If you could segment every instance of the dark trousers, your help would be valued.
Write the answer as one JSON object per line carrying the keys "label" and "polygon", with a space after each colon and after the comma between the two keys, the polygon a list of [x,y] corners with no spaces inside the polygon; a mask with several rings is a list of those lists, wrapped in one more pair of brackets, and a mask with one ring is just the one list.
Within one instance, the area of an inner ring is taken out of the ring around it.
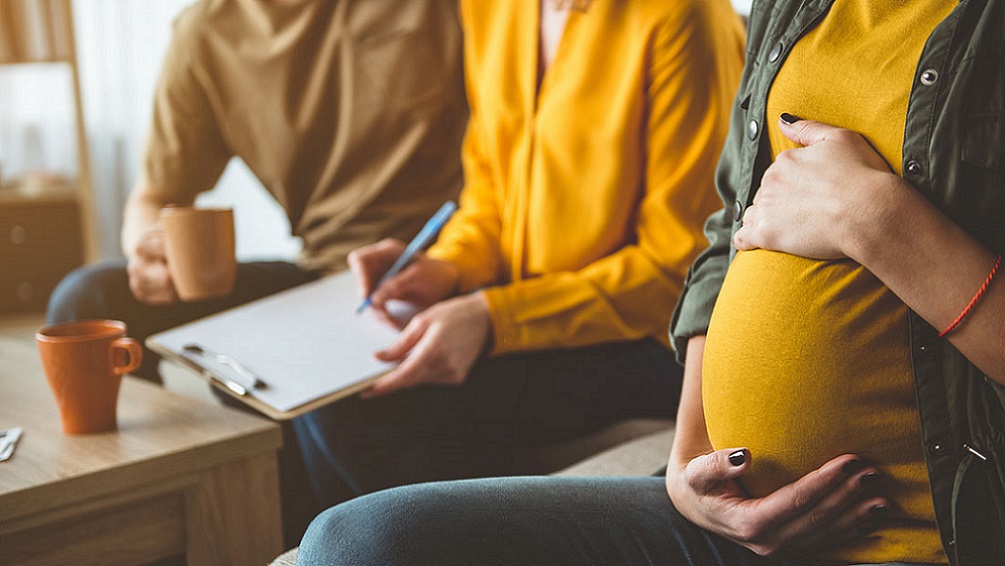
{"label": "dark trousers", "polygon": [[344,503],[321,514],[310,526],[298,551],[297,566],[375,565],[390,566],[507,566],[511,565],[572,566],[649,565],[672,566],[810,566],[820,562],[763,558],[732,542],[703,530],[681,516],[668,498],[662,477],[579,478],[569,477],[522,477],[422,484],[379,492]]}
{"label": "dark trousers", "polygon": [[[155,306],[139,302],[133,296],[129,288],[125,261],[109,261],[80,268],[66,276],[54,290],[48,305],[47,319],[49,323],[88,319],[111,319],[124,321],[127,325],[128,335],[142,342],[150,335],[314,280],[318,276],[287,262],[267,262],[239,263],[233,292],[227,297],[204,301]],[[143,365],[133,374],[157,382],[161,381],[158,370],[159,357],[145,348]]]}
{"label": "dark trousers", "polygon": [[681,369],[667,348],[651,339],[572,349],[544,351],[483,360],[473,368],[464,386],[423,386],[374,399],[349,398],[293,420],[311,483],[320,502],[325,506],[384,488],[428,481],[518,474],[523,472],[516,457],[521,448],[575,438],[621,420],[636,417],[671,417],[675,414],[680,391]]}
{"label": "dark trousers", "polygon": [[[142,343],[150,335],[232,307],[237,306],[316,279],[316,275],[287,262],[268,262],[242,263],[238,265],[234,291],[228,297],[206,301],[158,306],[147,305],[136,300],[129,290],[125,261],[110,261],[78,269],[65,277],[56,288],[50,298],[47,317],[49,323],[88,319],[111,319],[125,321],[129,335]],[[302,459],[297,449],[292,427],[287,425],[283,427],[284,446],[279,455],[283,513],[284,537],[288,546],[295,545],[312,517],[320,510],[311,494]],[[143,364],[134,374],[152,381],[161,382],[158,366],[160,358],[145,347]],[[249,411],[245,406],[221,394],[220,398],[229,405]]]}

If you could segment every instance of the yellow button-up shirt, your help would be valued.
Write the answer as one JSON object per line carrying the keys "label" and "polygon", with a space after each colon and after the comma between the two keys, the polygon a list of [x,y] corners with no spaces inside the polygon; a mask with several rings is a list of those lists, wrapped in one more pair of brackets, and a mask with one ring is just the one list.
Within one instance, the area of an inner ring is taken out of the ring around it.
{"label": "yellow button-up shirt", "polygon": [[462,0],[468,97],[472,112],[463,149],[465,182],[459,209],[428,254],[460,266],[462,292],[485,287],[494,329],[494,353],[581,346],[651,336],[666,344],[668,323],[689,263],[706,244],[701,228],[706,216],[722,205],[714,191],[713,171],[728,128],[728,114],[743,63],[743,28],[728,1],[594,0],[586,11],[572,11],[553,62],[539,80],[539,0]]}

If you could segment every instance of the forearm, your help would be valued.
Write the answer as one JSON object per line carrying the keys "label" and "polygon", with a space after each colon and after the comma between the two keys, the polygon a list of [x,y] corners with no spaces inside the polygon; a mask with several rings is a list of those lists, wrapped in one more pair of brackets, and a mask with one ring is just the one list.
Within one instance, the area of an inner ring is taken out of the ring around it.
{"label": "forearm", "polygon": [[[473,79],[481,74],[471,66],[478,60],[474,41],[467,41],[464,46],[465,76],[470,111],[466,133],[461,149],[464,185],[459,196],[459,209],[445,226],[427,253],[428,257],[452,263],[459,269],[458,287],[453,292],[465,293],[497,282],[504,268],[501,247],[502,212],[499,205],[500,190],[495,183],[494,169],[500,165],[486,152],[481,138],[482,134],[480,103],[481,98],[479,81]],[[465,5],[461,9],[463,27],[467,35],[472,29],[469,7]]]}
{"label": "forearm", "polygon": [[469,179],[460,196],[460,208],[446,225],[436,241],[426,253],[430,258],[448,262],[458,269],[458,286],[453,292],[468,292],[484,286],[496,283],[501,270],[500,241],[500,213],[495,204],[495,198],[489,185]]}
{"label": "forearm", "polygon": [[[979,243],[899,178],[892,175],[886,178],[889,185],[875,192],[885,198],[878,198],[855,220],[850,220],[845,228],[849,244],[848,255],[871,271],[913,310],[939,331],[947,328],[963,310],[982,284],[994,265],[996,254]],[[981,371],[999,383],[1005,384],[1005,297],[1000,276],[995,279],[967,317],[946,338]]]}
{"label": "forearm", "polygon": [[[683,516],[705,528],[712,528],[714,525],[708,521],[700,502],[700,497],[687,478],[687,468],[689,463],[701,456],[710,454],[714,451],[707,433],[702,401],[702,364],[705,341],[705,335],[695,335],[688,340],[682,390],[676,421],[675,435],[668,461],[665,483],[668,495],[675,507]],[[720,530],[715,530],[721,534],[726,534]]]}
{"label": "forearm", "polygon": [[704,335],[690,337],[687,346],[687,353],[680,401],[676,421],[675,435],[670,455],[668,474],[673,470],[682,469],[693,457],[711,452],[713,449],[707,433],[702,401],[702,380],[701,373],[705,339]]}
{"label": "forearm", "polygon": [[486,295],[493,321],[495,345],[494,354],[524,351],[588,346],[606,342],[634,340],[649,337],[664,341],[675,299],[679,295],[682,275],[670,274],[660,269],[634,246],[629,246],[609,256],[604,257],[577,271],[562,271],[486,289]]}

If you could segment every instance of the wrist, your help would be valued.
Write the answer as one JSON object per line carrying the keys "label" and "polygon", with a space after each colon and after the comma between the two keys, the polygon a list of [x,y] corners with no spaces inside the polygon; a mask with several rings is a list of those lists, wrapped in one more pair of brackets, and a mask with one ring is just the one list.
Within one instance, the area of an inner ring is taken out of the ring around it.
{"label": "wrist", "polygon": [[685,474],[686,465],[682,467],[677,465],[673,460],[672,456],[665,475],[665,489],[669,498],[679,513],[696,523],[697,518],[691,509],[693,499],[694,491],[688,483]]}
{"label": "wrist", "polygon": [[854,208],[841,224],[840,232],[843,251],[846,256],[867,268],[873,257],[887,248],[901,220],[911,216],[903,212],[913,188],[900,177],[890,172],[881,172],[869,185],[872,189],[866,198],[860,199],[860,206]]}
{"label": "wrist", "polygon": [[460,268],[454,263],[447,260],[432,258],[428,258],[431,264],[435,266],[438,273],[437,278],[440,282],[440,286],[443,294],[443,299],[460,294]]}
{"label": "wrist", "polygon": [[480,326],[484,329],[484,336],[482,346],[478,356],[480,356],[492,351],[494,344],[494,327],[489,306],[488,300],[484,291],[477,291],[469,295],[473,309],[477,314],[481,322]]}

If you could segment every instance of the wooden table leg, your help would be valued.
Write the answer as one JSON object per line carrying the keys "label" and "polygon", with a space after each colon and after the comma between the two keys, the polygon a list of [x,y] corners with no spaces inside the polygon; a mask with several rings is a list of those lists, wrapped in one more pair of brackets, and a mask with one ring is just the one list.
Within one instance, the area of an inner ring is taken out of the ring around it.
{"label": "wooden table leg", "polygon": [[189,492],[187,501],[188,529],[187,559],[189,566],[231,564],[267,564],[283,551],[277,462],[274,454],[263,454],[252,458],[208,471],[200,475],[199,481]]}

